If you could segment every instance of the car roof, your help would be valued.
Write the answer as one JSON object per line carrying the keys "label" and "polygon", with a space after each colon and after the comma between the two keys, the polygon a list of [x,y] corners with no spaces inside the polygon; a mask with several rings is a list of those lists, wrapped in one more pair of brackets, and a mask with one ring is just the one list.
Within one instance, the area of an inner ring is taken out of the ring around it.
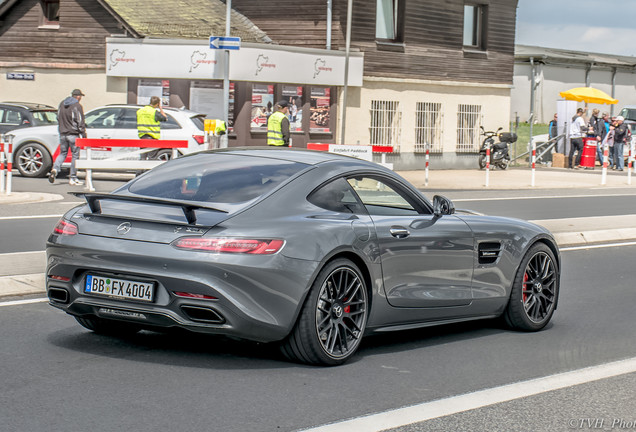
{"label": "car roof", "polygon": [[[223,153],[244,156],[270,158],[313,165],[329,162],[341,162],[359,169],[370,168],[385,170],[381,165],[350,156],[322,151],[301,148],[265,146],[248,146],[246,147],[232,147],[221,149],[210,150],[200,153]],[[194,156],[198,153],[194,153],[189,156]]]}
{"label": "car roof", "polygon": [[[198,116],[199,115],[203,116],[204,114],[183,108],[167,107],[163,105],[163,109],[170,112],[181,112],[190,115]],[[91,109],[91,111],[99,108],[108,107],[116,107],[141,108],[146,105],[136,104],[108,104],[103,106],[102,106]]]}
{"label": "car roof", "polygon": [[0,105],[5,105],[22,108],[30,110],[58,110],[54,107],[49,105],[36,103],[26,102],[15,102],[8,101],[4,102],[0,102]]}

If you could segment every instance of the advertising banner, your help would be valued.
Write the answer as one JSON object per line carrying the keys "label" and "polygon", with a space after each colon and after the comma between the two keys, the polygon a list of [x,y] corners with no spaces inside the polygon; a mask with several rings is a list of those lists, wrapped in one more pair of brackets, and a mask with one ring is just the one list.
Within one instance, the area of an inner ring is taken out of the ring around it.
{"label": "advertising banner", "polygon": [[302,86],[294,86],[282,85],[282,93],[283,99],[289,103],[289,113],[288,115],[290,123],[290,132],[298,132],[302,131],[302,115],[303,101]]}
{"label": "advertising banner", "polygon": [[254,84],[252,91],[252,106],[250,127],[252,131],[260,131],[267,132],[267,118],[273,113],[274,97],[274,85],[260,84]]}
{"label": "advertising banner", "polygon": [[330,120],[330,107],[331,103],[330,94],[330,88],[326,87],[311,87],[310,112],[310,132],[317,133],[331,133]]}

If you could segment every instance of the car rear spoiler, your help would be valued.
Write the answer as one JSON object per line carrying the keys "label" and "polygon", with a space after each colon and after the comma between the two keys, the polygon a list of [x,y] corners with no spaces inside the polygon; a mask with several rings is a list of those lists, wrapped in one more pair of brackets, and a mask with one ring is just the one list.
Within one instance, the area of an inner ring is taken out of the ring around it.
{"label": "car rear spoiler", "polygon": [[91,211],[94,215],[109,216],[102,213],[100,200],[113,200],[162,205],[177,207],[181,207],[188,225],[196,225],[197,221],[195,210],[200,209],[209,210],[222,213],[228,213],[227,211],[200,204],[188,203],[181,201],[147,197],[120,195],[104,193],[76,192],[69,192],[69,194],[85,199]]}

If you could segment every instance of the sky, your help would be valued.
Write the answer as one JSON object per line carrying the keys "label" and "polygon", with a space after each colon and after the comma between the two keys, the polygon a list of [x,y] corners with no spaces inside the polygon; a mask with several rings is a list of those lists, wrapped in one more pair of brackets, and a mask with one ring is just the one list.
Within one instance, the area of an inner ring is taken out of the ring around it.
{"label": "sky", "polygon": [[516,35],[517,44],[619,55],[636,56],[636,0],[518,0]]}

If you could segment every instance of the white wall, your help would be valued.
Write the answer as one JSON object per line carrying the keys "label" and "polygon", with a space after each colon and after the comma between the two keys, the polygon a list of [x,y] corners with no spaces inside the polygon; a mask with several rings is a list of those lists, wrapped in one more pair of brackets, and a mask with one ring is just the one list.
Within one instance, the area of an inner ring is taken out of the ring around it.
{"label": "white wall", "polygon": [[[28,68],[12,68],[0,67],[0,101],[9,101],[42,103],[57,107],[64,98],[70,96],[72,89],[80,88],[86,96],[81,100],[85,111],[98,106],[115,103],[126,103],[127,91],[127,78],[111,77],[106,77],[103,69],[94,70],[60,69]],[[15,80],[7,79],[7,72],[29,72],[35,74],[35,79],[31,81],[25,80]]]}

